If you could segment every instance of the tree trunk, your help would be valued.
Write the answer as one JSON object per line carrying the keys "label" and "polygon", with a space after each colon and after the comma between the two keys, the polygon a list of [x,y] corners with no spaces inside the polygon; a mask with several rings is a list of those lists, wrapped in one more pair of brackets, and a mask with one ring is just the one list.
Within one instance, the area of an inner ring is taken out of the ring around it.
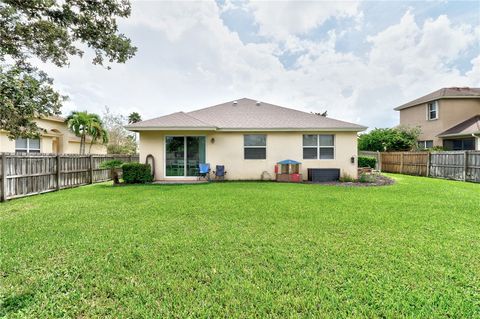
{"label": "tree trunk", "polygon": [[111,169],[111,175],[113,182],[113,184],[119,184],[119,176],[117,171],[115,170],[117,169]]}
{"label": "tree trunk", "polygon": [[85,147],[86,135],[84,134],[82,134],[80,144],[80,154],[85,154]]}

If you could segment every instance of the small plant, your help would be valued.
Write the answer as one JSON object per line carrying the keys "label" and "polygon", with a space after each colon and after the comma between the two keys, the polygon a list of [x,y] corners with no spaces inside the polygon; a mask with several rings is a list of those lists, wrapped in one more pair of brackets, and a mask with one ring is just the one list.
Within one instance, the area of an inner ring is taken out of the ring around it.
{"label": "small plant", "polygon": [[339,181],[342,182],[355,182],[355,179],[352,177],[346,174],[343,175],[343,176],[339,178]]}
{"label": "small plant", "polygon": [[365,157],[359,156],[358,159],[358,167],[366,167],[375,168],[377,160],[373,157]]}
{"label": "small plant", "polygon": [[149,164],[133,163],[126,163],[122,165],[123,174],[123,178],[124,182],[128,184],[141,183],[148,183],[153,181],[153,177],[151,171],[151,167]]}
{"label": "small plant", "polygon": [[375,182],[375,176],[371,174],[361,174],[358,180],[361,183],[370,183]]}
{"label": "small plant", "polygon": [[100,164],[100,168],[110,169],[111,179],[113,180],[113,184],[119,184],[119,179],[118,168],[119,170],[122,166],[123,162],[119,160],[114,159],[112,160],[105,161]]}

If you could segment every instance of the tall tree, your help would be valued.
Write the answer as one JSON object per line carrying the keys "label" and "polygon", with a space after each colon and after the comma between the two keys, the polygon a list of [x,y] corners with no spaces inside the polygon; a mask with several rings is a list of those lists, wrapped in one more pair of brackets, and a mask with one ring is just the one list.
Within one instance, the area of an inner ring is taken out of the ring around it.
{"label": "tall tree", "polygon": [[53,89],[51,80],[46,74],[31,66],[30,62],[31,58],[37,58],[44,62],[51,62],[60,67],[67,65],[71,56],[83,56],[84,52],[81,47],[90,47],[94,52],[93,64],[124,63],[135,54],[136,49],[128,38],[118,32],[117,18],[125,18],[130,15],[131,7],[128,0],[105,0],[101,1],[81,0],[1,0],[0,5],[0,128],[10,131],[10,137],[38,135],[38,128],[33,122],[33,118],[59,114],[63,97]]}
{"label": "tall tree", "polygon": [[108,107],[106,107],[102,117],[105,127],[108,132],[109,137],[109,141],[107,147],[107,152],[110,154],[135,154],[137,151],[137,145],[134,134],[126,130],[124,127],[128,120],[124,116],[120,114],[112,113]]}
{"label": "tall tree", "polygon": [[86,142],[87,136],[90,136],[92,140],[90,146],[90,150],[93,143],[95,143],[100,137],[104,143],[108,142],[108,134],[103,127],[103,123],[98,115],[93,113],[73,111],[66,119],[67,126],[76,136],[80,137],[80,147],[79,154],[85,154]]}
{"label": "tall tree", "polygon": [[104,127],[102,121],[98,115],[94,114],[95,115],[95,119],[94,121],[92,116],[92,120],[89,129],[89,135],[91,136],[91,140],[89,148],[89,152],[91,155],[92,147],[92,146],[100,140],[102,144],[107,144],[109,140],[109,136],[107,131]]}
{"label": "tall tree", "polygon": [[137,112],[133,112],[129,114],[128,119],[128,124],[133,124],[142,121],[140,114]]}

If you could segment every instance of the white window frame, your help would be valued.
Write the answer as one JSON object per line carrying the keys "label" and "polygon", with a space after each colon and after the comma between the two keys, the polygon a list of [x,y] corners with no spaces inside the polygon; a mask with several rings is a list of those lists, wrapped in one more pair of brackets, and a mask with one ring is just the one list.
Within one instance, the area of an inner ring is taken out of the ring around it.
{"label": "white window frame", "polygon": [[433,140],[419,140],[421,141],[417,141],[417,146],[421,149],[428,149],[427,144],[427,142],[432,142],[432,148],[433,146]]}
{"label": "white window frame", "polygon": [[[336,135],[334,134],[302,134],[302,156],[303,160],[323,160],[321,161],[328,160],[335,160],[336,156]],[[315,146],[304,146],[303,143],[303,137],[306,135],[316,135],[317,137],[317,145]],[[316,158],[314,159],[307,159],[303,157],[303,152],[304,148],[316,148],[317,152],[316,153]],[[329,159],[321,158],[320,157],[320,150],[323,148],[332,148],[333,150],[333,158],[327,158]],[[333,140],[333,146],[321,146],[320,143],[320,136],[332,136]]]}
{"label": "white window frame", "polygon": [[[17,148],[16,144],[15,146],[15,152],[18,153],[41,153],[41,139],[39,138],[37,138],[39,143],[38,142],[39,146],[38,148],[34,148],[30,147],[30,140],[33,140],[29,138],[25,138],[27,142],[27,147],[25,148]],[[37,152],[31,152],[33,151],[39,151]],[[19,139],[18,137],[17,139]],[[16,139],[15,142],[16,143]]]}
{"label": "white window frame", "polygon": [[[267,134],[244,134],[243,137],[243,159],[246,160],[266,160],[267,158],[267,138],[268,140]],[[247,148],[264,148],[265,150],[265,158],[259,159],[250,159],[245,158],[245,149]],[[265,136],[265,145],[263,146],[249,146],[245,145],[245,137],[250,135],[261,135]]]}
{"label": "white window frame", "polygon": [[[437,120],[439,117],[439,112],[438,101],[432,101],[427,103],[427,119],[428,121]],[[435,112],[435,117],[431,117],[431,113],[434,112]],[[430,107],[432,106],[434,107],[434,111],[433,108],[431,111]]]}

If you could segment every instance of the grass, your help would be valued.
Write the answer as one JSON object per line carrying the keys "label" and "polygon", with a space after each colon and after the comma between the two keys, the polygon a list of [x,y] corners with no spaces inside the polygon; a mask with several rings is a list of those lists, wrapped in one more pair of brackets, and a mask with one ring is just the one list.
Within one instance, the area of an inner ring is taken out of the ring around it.
{"label": "grass", "polygon": [[394,186],[348,188],[348,187],[247,182],[193,185],[157,185],[114,187],[104,184],[94,185],[11,201],[0,205],[0,317],[126,317],[370,317],[465,317],[480,317],[480,185],[475,184],[396,175],[397,182]]}

